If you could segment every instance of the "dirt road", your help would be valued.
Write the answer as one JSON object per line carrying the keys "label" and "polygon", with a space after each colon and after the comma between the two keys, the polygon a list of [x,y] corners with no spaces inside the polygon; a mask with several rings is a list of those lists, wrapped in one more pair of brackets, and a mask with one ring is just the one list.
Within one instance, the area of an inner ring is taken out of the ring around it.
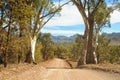
{"label": "dirt road", "polygon": [[61,59],[56,58],[52,60],[51,60],[39,65],[34,66],[33,68],[18,74],[14,75],[7,79],[3,79],[1,78],[0,80],[120,80],[120,74],[107,73],[105,72],[92,70],[82,69],[70,69],[70,67],[65,61]]}
{"label": "dirt road", "polygon": [[120,76],[119,74],[107,73],[100,71],[89,70],[83,69],[70,69],[70,66],[63,60],[59,59],[55,58],[57,59],[53,59],[52,61],[46,63],[46,64],[43,66],[47,68],[47,72],[45,74],[47,75],[42,76],[42,80],[120,80]]}

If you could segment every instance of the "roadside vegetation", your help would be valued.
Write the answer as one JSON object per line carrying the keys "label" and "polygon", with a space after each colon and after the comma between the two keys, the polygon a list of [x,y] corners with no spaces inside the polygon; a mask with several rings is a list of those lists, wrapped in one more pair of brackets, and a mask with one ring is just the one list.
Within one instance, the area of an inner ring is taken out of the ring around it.
{"label": "roadside vegetation", "polygon": [[[16,63],[16,62],[20,63],[21,61],[23,62],[37,64],[35,59],[39,57],[38,56],[36,57],[34,56],[38,54],[39,54],[40,50],[39,51],[37,50],[35,49],[41,49],[41,47],[37,41],[38,38],[42,27],[55,15],[59,15],[60,10],[61,12],[61,7],[70,2],[71,1],[61,4],[55,5],[53,1],[51,0],[18,0],[1,0],[0,3],[0,53],[1,59],[0,57],[0,62],[4,64],[4,67],[7,67],[7,64],[10,63]],[[36,48],[36,46],[40,46],[40,48]],[[36,51],[39,53],[35,54],[37,52]],[[40,58],[39,60],[41,60]]]}
{"label": "roadside vegetation", "polygon": [[[97,57],[98,61],[98,64],[102,64],[104,63],[107,64],[105,63],[109,64],[107,63],[116,64],[120,64],[120,45],[110,45],[111,39],[108,39],[105,34],[101,34],[103,35],[99,35],[99,40],[98,41],[99,45],[96,50]],[[75,61],[77,62],[78,61],[80,56],[82,53],[83,42],[82,35],[77,35],[76,40],[75,38],[75,42],[71,43],[60,43],[60,45],[63,45],[66,49],[67,50],[66,55],[68,57],[65,57],[73,61]]]}

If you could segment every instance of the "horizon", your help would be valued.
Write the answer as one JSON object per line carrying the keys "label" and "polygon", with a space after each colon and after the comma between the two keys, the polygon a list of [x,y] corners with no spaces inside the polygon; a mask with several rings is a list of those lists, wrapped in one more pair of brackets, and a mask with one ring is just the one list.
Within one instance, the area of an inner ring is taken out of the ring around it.
{"label": "horizon", "polygon": [[[51,36],[56,37],[71,37],[77,35],[84,35],[82,34],[77,34],[77,33],[69,36],[63,35],[52,35],[50,32]],[[103,32],[102,34],[109,34],[107,35],[112,34],[120,34],[120,32],[116,32],[108,33]],[[45,34],[44,32],[43,34]],[[101,34],[100,33],[100,35],[101,35]]]}

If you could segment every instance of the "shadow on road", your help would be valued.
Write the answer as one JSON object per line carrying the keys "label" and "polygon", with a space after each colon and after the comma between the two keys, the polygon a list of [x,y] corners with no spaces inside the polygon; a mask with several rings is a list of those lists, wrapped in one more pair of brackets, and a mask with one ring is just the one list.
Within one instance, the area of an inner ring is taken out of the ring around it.
{"label": "shadow on road", "polygon": [[46,67],[46,69],[71,69],[73,68],[63,67]]}

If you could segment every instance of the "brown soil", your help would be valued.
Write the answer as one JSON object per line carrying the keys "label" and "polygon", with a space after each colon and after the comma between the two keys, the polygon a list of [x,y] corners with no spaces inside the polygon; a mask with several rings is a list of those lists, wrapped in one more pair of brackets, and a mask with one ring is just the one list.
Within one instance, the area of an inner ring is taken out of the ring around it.
{"label": "brown soil", "polygon": [[20,65],[16,67],[15,65],[14,67],[0,70],[0,80],[120,80],[120,74],[106,73],[108,72],[99,71],[95,70],[83,69],[70,69],[70,67],[68,63],[64,60],[56,58],[52,59],[52,60],[36,65],[20,64]]}

